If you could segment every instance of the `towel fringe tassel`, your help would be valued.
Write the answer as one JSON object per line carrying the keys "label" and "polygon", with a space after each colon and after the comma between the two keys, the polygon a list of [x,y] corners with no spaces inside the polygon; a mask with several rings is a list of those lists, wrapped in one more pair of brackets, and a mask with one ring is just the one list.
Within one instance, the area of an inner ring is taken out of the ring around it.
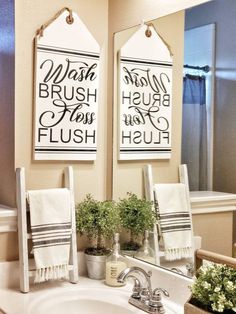
{"label": "towel fringe tassel", "polygon": [[185,248],[170,248],[165,251],[165,256],[166,260],[170,261],[177,260],[184,258],[188,258],[192,257],[193,253],[193,251],[192,247],[187,247]]}
{"label": "towel fringe tassel", "polygon": [[69,279],[69,269],[68,264],[64,264],[64,265],[51,266],[43,268],[36,269],[36,271],[34,283],[38,283],[50,280]]}

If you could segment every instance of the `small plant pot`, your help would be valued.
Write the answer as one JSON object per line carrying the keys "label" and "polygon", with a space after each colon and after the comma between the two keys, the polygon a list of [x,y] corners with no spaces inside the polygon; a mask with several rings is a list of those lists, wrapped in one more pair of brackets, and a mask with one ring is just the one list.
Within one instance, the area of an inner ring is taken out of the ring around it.
{"label": "small plant pot", "polygon": [[213,312],[209,312],[202,309],[192,304],[187,302],[186,304],[185,302],[184,309],[184,314],[209,314]]}
{"label": "small plant pot", "polygon": [[184,304],[184,314],[209,314],[214,313],[216,312],[209,311],[205,309],[201,308],[201,305],[198,306],[192,297]]}
{"label": "small plant pot", "polygon": [[93,255],[85,254],[85,258],[87,267],[88,277],[92,279],[100,280],[105,278],[105,271],[106,259],[106,255],[101,256],[97,256]]}

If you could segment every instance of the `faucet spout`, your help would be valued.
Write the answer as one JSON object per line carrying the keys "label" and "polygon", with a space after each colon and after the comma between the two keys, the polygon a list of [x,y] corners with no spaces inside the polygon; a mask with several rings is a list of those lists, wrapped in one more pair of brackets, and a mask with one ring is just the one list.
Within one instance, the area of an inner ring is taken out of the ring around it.
{"label": "faucet spout", "polygon": [[126,279],[132,276],[133,277],[135,277],[135,274],[139,274],[138,275],[142,274],[145,279],[147,287],[150,297],[152,297],[152,290],[150,276],[151,278],[151,273],[149,272],[147,272],[141,268],[136,266],[132,266],[134,267],[129,267],[125,269],[118,275],[117,280],[118,282],[123,283],[127,280]]}

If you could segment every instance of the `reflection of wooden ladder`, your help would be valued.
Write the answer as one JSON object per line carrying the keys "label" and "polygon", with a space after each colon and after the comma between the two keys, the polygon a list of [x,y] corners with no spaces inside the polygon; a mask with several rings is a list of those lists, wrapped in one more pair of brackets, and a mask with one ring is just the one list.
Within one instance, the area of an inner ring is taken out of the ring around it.
{"label": "reflection of wooden ladder", "polygon": [[[35,272],[34,270],[29,270],[28,251],[28,241],[31,237],[31,233],[26,231],[30,229],[27,222],[27,209],[26,194],[27,192],[25,186],[25,168],[16,168],[17,194],[17,198],[18,220],[18,232],[19,254],[20,291],[25,293],[29,292],[29,277],[33,276]],[[64,174],[65,186],[67,188],[71,191],[71,216],[72,230],[70,247],[69,272],[69,278],[70,282],[75,283],[78,281],[78,269],[77,256],[76,233],[75,215],[74,192],[73,171],[72,167],[67,167]]]}
{"label": "reflection of wooden ladder", "polygon": [[[153,209],[157,214],[158,217],[158,200],[155,199],[154,186],[153,179],[152,166],[149,164],[144,167],[144,175],[145,195],[146,199],[152,201],[154,205],[153,204]],[[159,224],[157,223],[154,227],[153,233],[153,237],[155,253],[155,260],[157,265],[160,265],[160,256],[164,256],[164,252],[160,250],[159,242],[161,233]],[[179,177],[180,183],[185,184],[186,188],[186,198],[188,203],[190,204],[190,200],[189,189],[188,179],[187,166],[184,164],[179,166]],[[190,214],[191,222],[191,230],[193,230],[192,225],[192,217]],[[194,243],[193,232],[192,233],[192,243]]]}

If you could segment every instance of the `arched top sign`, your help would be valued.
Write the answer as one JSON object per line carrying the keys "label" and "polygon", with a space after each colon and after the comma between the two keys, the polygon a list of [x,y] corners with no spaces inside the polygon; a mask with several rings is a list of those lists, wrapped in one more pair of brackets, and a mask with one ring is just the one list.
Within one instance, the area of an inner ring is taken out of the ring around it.
{"label": "arched top sign", "polygon": [[72,12],[68,9],[64,9],[55,16],[55,17],[40,28],[36,35],[35,48],[36,52],[35,65],[35,110],[34,155],[35,160],[92,160],[96,159],[97,142],[97,119],[98,97],[99,65],[99,59],[100,49],[98,44],[82,21],[75,12]]}
{"label": "arched top sign", "polygon": [[119,70],[119,123],[120,127],[119,134],[119,160],[166,159],[171,158],[171,127],[172,93],[172,67],[173,63],[170,48],[158,34],[152,25],[142,25],[131,37],[120,50],[118,58]]}

